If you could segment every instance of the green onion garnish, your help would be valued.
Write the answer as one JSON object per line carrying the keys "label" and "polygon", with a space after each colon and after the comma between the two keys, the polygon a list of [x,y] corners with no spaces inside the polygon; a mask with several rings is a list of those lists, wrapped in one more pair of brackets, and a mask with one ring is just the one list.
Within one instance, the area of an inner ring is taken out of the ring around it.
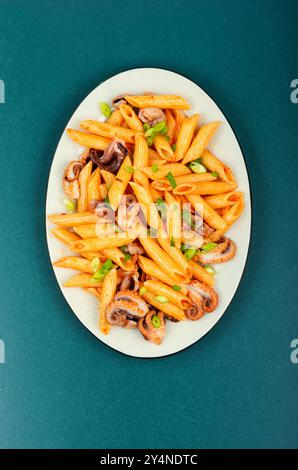
{"label": "green onion garnish", "polygon": [[171,247],[175,247],[175,242],[173,237],[171,237],[170,244]]}
{"label": "green onion garnish", "polygon": [[209,265],[205,265],[204,268],[207,272],[211,274],[215,274],[215,270]]}
{"label": "green onion garnish", "polygon": [[157,133],[161,133],[165,131],[166,129],[167,131],[166,126],[166,121],[162,121],[158,123],[153,126],[154,132]]}
{"label": "green onion garnish", "polygon": [[95,272],[92,279],[96,281],[102,281],[104,278],[113,267],[113,264],[111,259],[107,259],[105,263]]}
{"label": "green onion garnish", "polygon": [[130,260],[132,256],[131,255],[130,253],[124,253],[124,257],[125,261],[126,261]]}
{"label": "green onion garnish", "polygon": [[216,247],[217,245],[217,243],[209,242],[211,243],[207,243],[201,247],[201,251],[206,252],[210,251]]}
{"label": "green onion garnish", "polygon": [[175,151],[176,149],[176,144],[175,142],[172,146],[172,150]]}
{"label": "green onion garnish", "polygon": [[174,291],[180,291],[181,289],[182,288],[178,285],[173,285],[172,288]]}
{"label": "green onion garnish", "polygon": [[100,261],[98,257],[94,257],[91,262],[91,267],[93,271],[94,272],[98,271],[98,270],[100,266]]}
{"label": "green onion garnish", "polygon": [[69,212],[73,212],[76,208],[76,202],[70,199],[64,199],[63,201],[66,209],[68,213]]}
{"label": "green onion garnish", "polygon": [[143,286],[140,288],[139,294],[140,292],[140,295],[142,295],[146,293],[147,292],[147,288]]}
{"label": "green onion garnish", "polygon": [[190,248],[188,249],[184,252],[184,254],[185,256],[188,261],[192,259],[195,255],[197,250],[194,248]]}
{"label": "green onion garnish", "polygon": [[185,243],[181,243],[180,250],[183,252],[187,249]]}
{"label": "green onion garnish", "polygon": [[169,301],[170,300],[166,297],[162,295],[157,295],[156,297],[155,295],[155,300],[156,300],[161,303],[168,303]]}
{"label": "green onion garnish", "polygon": [[100,109],[103,115],[107,118],[109,118],[111,116],[112,112],[108,104],[104,102],[101,102],[99,103]]}
{"label": "green onion garnish", "polygon": [[173,172],[169,172],[166,176],[167,179],[171,185],[173,189],[177,186],[177,184],[175,179],[172,173]]}
{"label": "green onion garnish", "polygon": [[192,162],[191,164],[190,162],[189,168],[195,173],[199,174],[206,173],[207,171],[206,167],[200,163],[198,162]]}
{"label": "green onion garnish", "polygon": [[157,316],[159,315],[153,315],[151,319],[151,322],[154,328],[160,328],[161,324],[161,321],[159,317]]}
{"label": "green onion garnish", "polygon": [[192,219],[191,212],[185,209],[183,209],[182,213],[182,217],[183,221],[189,226],[192,226]]}
{"label": "green onion garnish", "polygon": [[131,174],[134,173],[134,168],[131,166],[128,166],[124,167],[124,169],[126,172]]}
{"label": "green onion garnish", "polygon": [[145,132],[149,130],[150,129],[150,125],[148,123],[144,123],[143,126],[143,128]]}
{"label": "green onion garnish", "polygon": [[159,168],[157,164],[152,164],[151,169],[153,173],[157,173],[159,170]]}
{"label": "green onion garnish", "polygon": [[219,172],[212,172],[211,175],[217,178],[219,176],[218,173]]}

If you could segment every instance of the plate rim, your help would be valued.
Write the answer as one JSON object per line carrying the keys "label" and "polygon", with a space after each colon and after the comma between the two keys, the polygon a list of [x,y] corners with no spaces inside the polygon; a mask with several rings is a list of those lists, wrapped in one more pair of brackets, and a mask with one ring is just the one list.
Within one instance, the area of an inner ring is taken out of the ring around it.
{"label": "plate rim", "polygon": [[245,156],[242,146],[234,129],[226,115],[213,97],[208,93],[196,82],[187,76],[172,70],[160,67],[137,67],[130,69],[125,69],[113,75],[109,76],[103,80],[84,97],[72,113],[66,124],[67,125],[82,103],[103,83],[124,73],[143,70],[160,70],[165,72],[169,72],[173,74],[186,79],[196,86],[200,88],[205,94],[217,107],[224,117],[231,129],[240,149],[246,172],[248,183],[248,191],[250,212],[248,245],[242,272],[236,285],[234,293],[225,310],[210,329],[194,342],[176,351],[164,354],[153,356],[140,356],[121,351],[111,345],[104,342],[89,329],[74,312],[70,304],[63,293],[62,288],[58,280],[51,261],[51,256],[49,246],[49,232],[47,228],[47,205],[49,190],[50,177],[56,153],[62,139],[66,126],[63,130],[55,149],[49,170],[47,182],[47,188],[45,196],[45,203],[44,207],[45,223],[44,227],[46,236],[47,252],[51,269],[63,297],[72,313],[78,319],[80,323],[92,337],[99,341],[105,346],[121,355],[135,359],[148,360],[167,358],[180,353],[192,347],[207,336],[220,322],[225,313],[232,303],[243,278],[244,273],[247,269],[247,264],[251,249],[252,227],[253,217],[253,203],[251,189],[251,181]]}

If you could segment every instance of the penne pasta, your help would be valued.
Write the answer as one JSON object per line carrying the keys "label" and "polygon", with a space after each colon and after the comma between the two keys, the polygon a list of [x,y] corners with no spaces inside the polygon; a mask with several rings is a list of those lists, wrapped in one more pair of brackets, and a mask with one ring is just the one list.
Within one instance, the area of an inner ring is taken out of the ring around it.
{"label": "penne pasta", "polygon": [[165,109],[166,122],[168,131],[167,134],[169,137],[169,141],[170,145],[172,145],[174,141],[176,125],[176,123],[175,119],[173,115],[169,109]]}
{"label": "penne pasta", "polygon": [[91,287],[85,287],[82,289],[92,295],[98,299],[100,299],[101,295],[101,291],[102,289],[101,287],[97,288]]}
{"label": "penne pasta", "polygon": [[105,170],[101,170],[101,175],[106,185],[106,189],[109,190],[109,189],[116,178],[114,174],[110,172]]}
{"label": "penne pasta", "polygon": [[180,129],[177,139],[175,152],[175,157],[176,161],[181,160],[185,155],[190,145],[200,116],[196,114],[192,116],[183,120]]}
{"label": "penne pasta", "polygon": [[227,166],[225,165],[208,150],[207,149],[202,153],[201,160],[202,164],[211,172],[216,172],[221,180],[229,184],[234,184],[235,182],[232,170]]}
{"label": "penne pasta", "polygon": [[157,300],[155,295],[149,291],[148,291],[144,293],[142,297],[149,303],[160,311],[164,312],[167,316],[176,320],[180,321],[185,319],[185,315],[183,309],[180,308],[172,303],[164,303],[160,302]]}
{"label": "penne pasta", "polygon": [[214,278],[214,274],[211,274],[206,271],[205,268],[193,260],[189,260],[189,264],[194,278],[212,287],[213,286],[215,281]]}
{"label": "penne pasta", "polygon": [[156,296],[160,295],[164,296],[173,304],[184,310],[190,306],[192,302],[189,297],[179,292],[174,290],[170,287],[162,282],[152,280],[148,280],[144,282],[144,287],[146,288]]}
{"label": "penne pasta", "polygon": [[212,138],[220,124],[220,121],[215,121],[202,126],[199,130],[182,161],[183,164],[186,164],[200,157]]}
{"label": "penne pasta", "polygon": [[168,207],[167,214],[167,227],[169,239],[174,242],[176,248],[180,249],[181,245],[181,216],[180,205],[172,194],[166,191],[164,195],[166,203]]}
{"label": "penne pasta", "polygon": [[108,118],[106,122],[112,125],[117,126],[122,126],[123,122],[124,124],[124,119],[122,115],[120,110],[119,109],[115,109],[112,113],[110,117]]}
{"label": "penne pasta", "polygon": [[[229,192],[235,189],[236,189],[237,185],[235,184],[229,184],[224,182],[218,181],[203,181],[199,182],[192,185],[192,188],[189,194],[196,194],[205,195],[220,194],[225,192]],[[177,188],[175,188],[174,193],[176,192],[177,194]]]}
{"label": "penne pasta", "polygon": [[85,121],[81,122],[81,127],[90,132],[107,138],[112,139],[118,138],[123,140],[128,143],[134,143],[136,132],[131,129],[127,129],[123,127],[114,125],[109,123],[103,123],[98,121],[90,120]]}
{"label": "penne pasta", "polygon": [[133,176],[134,182],[144,187],[148,187],[148,179],[147,175],[142,173],[140,170],[148,166],[148,147],[144,136],[137,134],[135,138],[134,162],[134,168],[135,170]]}
{"label": "penne pasta", "polygon": [[91,264],[90,260],[84,258],[73,256],[66,256],[54,262],[53,265],[56,267],[61,267],[75,270],[82,271],[86,273],[93,273],[92,265]]}
{"label": "penne pasta", "polygon": [[112,185],[108,193],[108,195],[109,203],[115,212],[118,208],[125,191],[128,183],[126,183],[117,179],[112,183]]}
{"label": "penne pasta", "polygon": [[220,240],[224,234],[238,219],[241,215],[243,211],[244,207],[244,197],[242,193],[239,194],[241,195],[239,198],[232,206],[222,209],[223,211],[222,217],[224,221],[225,221],[227,225],[226,228],[219,229],[210,235],[210,237],[211,241],[216,242]]}
{"label": "penne pasta", "polygon": [[154,145],[156,150],[160,157],[166,160],[171,161],[175,161],[175,156],[173,151],[169,143],[163,136],[159,135],[157,135],[154,139]]}
{"label": "penne pasta", "polygon": [[136,268],[135,267],[135,263],[131,260],[133,259],[125,260],[125,256],[123,252],[118,248],[106,248],[101,251],[102,255],[103,255],[107,258],[109,258],[120,267],[124,270],[127,271],[131,271]]}
{"label": "penne pasta", "polygon": [[99,185],[99,191],[100,197],[101,199],[100,198],[101,201],[105,199],[107,196],[108,192],[106,183],[103,183]]}
{"label": "penne pasta", "polygon": [[130,182],[130,184],[139,203],[149,226],[159,231],[161,227],[161,221],[156,207],[149,189],[143,187],[135,183]]}
{"label": "penne pasta", "polygon": [[148,167],[144,166],[141,170],[148,177],[153,180],[159,180],[163,178],[170,172],[176,177],[176,176],[185,175],[190,175],[191,171],[184,165],[177,163],[165,163],[160,168],[157,164],[157,167]]}
{"label": "penne pasta", "polygon": [[102,200],[100,188],[101,177],[100,174],[100,170],[98,167],[90,176],[87,188],[88,208],[89,211],[92,211],[95,207],[96,203]]}
{"label": "penne pasta", "polygon": [[142,122],[134,111],[130,106],[125,104],[121,104],[119,107],[121,113],[124,119],[128,125],[130,129],[143,132],[143,126]]}
{"label": "penne pasta", "polygon": [[175,127],[174,142],[176,142],[180,131],[181,126],[183,122],[186,118],[185,114],[180,110],[173,110],[171,111],[175,119],[176,125]]}
{"label": "penne pasta", "polygon": [[141,268],[146,274],[163,282],[171,286],[176,284],[181,281],[181,278],[177,279],[173,273],[166,273],[163,269],[162,267],[161,267],[151,259],[141,255],[138,258],[138,262]]}
{"label": "penne pasta", "polygon": [[160,180],[156,180],[151,183],[152,187],[159,191],[173,191],[173,195],[181,195],[188,194],[192,193],[193,188],[195,184],[200,182],[207,181],[215,181],[217,178],[210,173],[205,173],[199,174],[191,173],[186,175],[174,176],[175,180],[176,186],[177,187],[173,188],[169,181],[164,179]]}
{"label": "penne pasta", "polygon": [[111,140],[97,135],[83,132],[74,130],[72,129],[67,129],[67,133],[71,139],[80,145],[89,148],[93,148],[99,150],[105,150],[108,145],[110,144]]}
{"label": "penne pasta", "polygon": [[108,272],[104,279],[101,294],[99,306],[99,325],[101,332],[105,335],[109,333],[111,326],[107,321],[106,316],[106,311],[107,307],[112,301],[116,292],[117,284],[117,270],[114,268]]}
{"label": "penne pasta", "polygon": [[125,100],[131,105],[138,108],[155,107],[165,109],[163,108],[172,109],[184,109],[186,110],[190,108],[190,106],[187,101],[179,96],[173,95],[145,95],[141,96],[125,96]]}
{"label": "penne pasta", "polygon": [[49,220],[55,224],[60,226],[63,227],[72,227],[76,225],[82,225],[90,223],[97,223],[99,219],[97,215],[93,213],[89,212],[85,211],[87,212],[76,213],[62,214],[55,214],[48,216]]}
{"label": "penne pasta", "polygon": [[225,229],[227,225],[223,218],[219,215],[216,212],[200,195],[187,195],[187,200],[191,203],[195,210],[195,211],[199,213],[209,226],[215,229]]}
{"label": "penne pasta", "polygon": [[80,212],[86,212],[88,209],[88,186],[89,180],[92,170],[92,166],[93,164],[91,160],[81,171],[79,175],[80,194],[77,205],[77,211]]}
{"label": "penne pasta", "polygon": [[119,234],[112,237],[106,238],[89,238],[71,242],[70,247],[73,251],[77,252],[96,251],[96,250],[100,251],[106,248],[113,248],[125,245],[132,242],[135,239],[127,236],[124,232]]}
{"label": "penne pasta", "polygon": [[226,193],[213,195],[205,196],[204,199],[209,205],[215,209],[220,209],[232,206],[241,199],[243,198],[243,193],[235,191],[231,191]]}
{"label": "penne pasta", "polygon": [[93,287],[97,288],[102,286],[102,281],[98,281],[93,279],[93,278],[90,274],[86,273],[81,273],[74,276],[67,281],[62,285],[65,287]]}

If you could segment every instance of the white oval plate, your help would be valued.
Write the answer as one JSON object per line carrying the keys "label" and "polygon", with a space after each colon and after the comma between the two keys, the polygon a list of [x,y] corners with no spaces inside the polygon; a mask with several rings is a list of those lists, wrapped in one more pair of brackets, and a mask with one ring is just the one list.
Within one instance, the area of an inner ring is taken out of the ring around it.
{"label": "white oval plate", "polygon": [[[145,91],[152,91],[159,94],[174,94],[183,96],[191,105],[190,113],[200,113],[200,123],[216,120],[220,120],[222,124],[217,132],[210,149],[233,169],[239,188],[245,195],[245,209],[242,216],[229,231],[229,235],[237,244],[237,253],[234,259],[227,263],[216,266],[216,289],[219,295],[219,304],[215,312],[206,315],[197,322],[186,321],[177,323],[167,322],[167,332],[163,343],[158,346],[145,341],[137,330],[128,330],[114,326],[108,336],[103,335],[98,328],[97,300],[79,288],[66,288],[62,287],[65,280],[71,277],[75,272],[65,269],[54,268],[57,281],[66,300],[75,314],[85,327],[104,343],[118,351],[131,356],[147,358],[160,357],[179,352],[199,340],[214,326],[224,313],[232,299],[240,281],[245,265],[249,247],[251,218],[250,188],[244,159],[237,140],[226,118],[212,99],[197,85],[188,79],[174,72],[153,68],[140,68],[121,73],[103,82],[86,97],[74,113],[66,127],[79,129],[81,121],[87,119],[104,120],[98,106],[100,101],[111,102],[114,97],[122,93],[141,94]],[[63,203],[64,197],[61,184],[63,171],[68,162],[79,157],[83,149],[69,139],[64,131],[54,156],[49,178],[46,205],[46,215],[65,211]],[[52,262],[71,253],[49,232],[53,225],[47,221],[47,238],[50,257]]]}

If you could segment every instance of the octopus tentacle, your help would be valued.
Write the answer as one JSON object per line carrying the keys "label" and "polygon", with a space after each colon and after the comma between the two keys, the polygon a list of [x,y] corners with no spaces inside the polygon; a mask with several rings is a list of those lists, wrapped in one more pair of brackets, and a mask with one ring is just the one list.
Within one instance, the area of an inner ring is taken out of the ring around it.
{"label": "octopus tentacle", "polygon": [[218,263],[227,262],[235,256],[236,250],[236,246],[234,242],[230,239],[224,237],[222,241],[214,248],[208,252],[199,254],[199,261],[204,264],[214,263]]}
{"label": "octopus tentacle", "polygon": [[[138,328],[141,333],[145,339],[157,345],[161,344],[166,332],[164,314],[160,310],[157,314],[155,310],[150,310],[145,317],[141,318],[138,322]],[[156,321],[153,320],[158,320]]]}
{"label": "octopus tentacle", "polygon": [[[214,311],[218,304],[218,296],[215,290],[211,287],[197,280],[192,280],[187,286],[188,295],[193,302],[193,303],[201,313],[197,312],[198,318],[201,318],[205,312],[208,313]],[[195,315],[195,312],[190,310],[189,315],[191,316]]]}
{"label": "octopus tentacle", "polygon": [[122,290],[118,292],[117,292],[114,297],[114,301],[120,301],[129,302],[133,309],[134,308],[135,308],[139,311],[143,312],[144,316],[148,311],[148,306],[146,302],[144,300],[137,292],[129,290]]}
{"label": "octopus tentacle", "polygon": [[121,326],[127,328],[137,328],[137,320],[145,316],[145,312],[143,310],[132,304],[132,302],[124,300],[115,300],[109,304],[106,310],[106,318],[108,322],[112,325],[116,325]]}

